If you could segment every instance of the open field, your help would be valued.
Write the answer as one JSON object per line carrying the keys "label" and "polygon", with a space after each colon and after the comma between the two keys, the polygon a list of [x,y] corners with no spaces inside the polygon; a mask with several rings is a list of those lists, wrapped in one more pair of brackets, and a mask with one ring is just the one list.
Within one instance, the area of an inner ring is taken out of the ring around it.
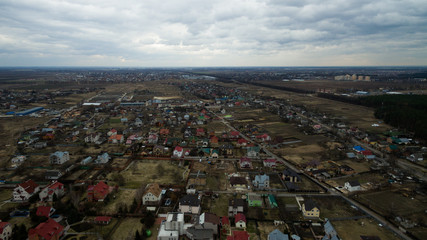
{"label": "open field", "polygon": [[140,223],[140,218],[126,218],[122,220],[120,224],[112,234],[111,233],[110,239],[119,240],[124,240],[129,239],[129,236],[134,236],[136,231],[142,232],[141,231],[143,224]]}
{"label": "open field", "polygon": [[[344,122],[348,123],[352,126],[356,126],[371,132],[382,132],[392,127],[381,123],[379,127],[372,127],[372,123],[376,123],[379,121],[374,116],[374,109],[356,105],[320,98],[312,94],[302,94],[257,86],[245,85],[244,86],[235,84],[225,83],[220,82],[217,84],[233,87],[238,87],[249,92],[254,93],[259,95],[275,97],[281,99],[287,99],[291,104],[304,106],[313,111],[319,111],[340,119]],[[284,83],[280,82],[279,85]],[[304,85],[305,83],[299,83]]]}
{"label": "open field", "polygon": [[124,178],[126,183],[124,187],[137,189],[143,185],[155,182],[161,184],[183,184],[182,179],[183,174],[185,169],[177,166],[169,161],[136,161],[126,170],[121,172]]}
{"label": "open field", "polygon": [[310,198],[312,199],[316,202],[319,207],[320,211],[320,217],[323,218],[330,218],[328,219],[347,217],[360,216],[365,215],[364,213],[356,209],[352,208],[350,204],[343,199],[338,197],[334,197],[330,196],[331,197],[322,197]]}
{"label": "open field", "polygon": [[1,118],[0,123],[0,155],[1,159],[0,166],[4,166],[13,154],[16,152],[18,139],[23,131],[33,128],[41,124],[46,122],[49,118],[45,117],[35,118],[37,117],[21,116],[23,117]]}
{"label": "open field", "polygon": [[105,212],[107,214],[113,214],[117,212],[118,212],[118,204],[125,204],[127,207],[129,209],[134,200],[135,196],[137,190],[119,190],[118,192],[113,194],[108,203],[101,211]]}
{"label": "open field", "polygon": [[380,239],[395,240],[401,239],[396,236],[389,230],[379,226],[377,222],[371,219],[360,219],[357,220],[333,221],[332,224],[336,230],[338,234],[341,239],[350,240],[360,240],[360,235],[369,236],[373,236],[371,235],[378,236]]}

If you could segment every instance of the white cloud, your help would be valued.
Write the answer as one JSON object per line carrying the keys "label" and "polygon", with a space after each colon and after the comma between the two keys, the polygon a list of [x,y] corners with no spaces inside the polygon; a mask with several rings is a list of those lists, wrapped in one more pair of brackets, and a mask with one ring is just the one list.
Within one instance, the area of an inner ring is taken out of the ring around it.
{"label": "white cloud", "polygon": [[160,66],[219,66],[226,65],[237,66],[246,65],[259,66],[274,65],[278,66],[287,65],[426,65],[427,27],[427,12],[424,1],[404,1],[382,0],[373,2],[368,0],[289,0],[285,1],[225,0],[202,1],[194,0],[166,0],[162,1],[150,0],[65,0],[61,1],[53,0],[2,0],[0,4],[0,65],[63,65]]}

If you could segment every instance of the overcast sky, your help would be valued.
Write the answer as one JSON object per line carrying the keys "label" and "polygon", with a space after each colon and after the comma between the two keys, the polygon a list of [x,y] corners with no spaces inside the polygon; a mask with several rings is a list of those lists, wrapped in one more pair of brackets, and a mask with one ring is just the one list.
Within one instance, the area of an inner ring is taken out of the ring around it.
{"label": "overcast sky", "polygon": [[363,65],[427,65],[427,0],[279,0],[262,1],[248,0],[99,0],[0,0],[0,66],[138,66],[142,67],[183,66],[340,66]]}

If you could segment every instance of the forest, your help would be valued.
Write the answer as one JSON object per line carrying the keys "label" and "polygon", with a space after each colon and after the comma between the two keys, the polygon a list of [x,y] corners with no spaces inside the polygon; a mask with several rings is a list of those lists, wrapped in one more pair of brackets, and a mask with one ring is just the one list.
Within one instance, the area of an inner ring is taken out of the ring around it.
{"label": "forest", "polygon": [[427,140],[427,95],[382,95],[370,96],[354,98],[340,95],[336,95],[324,93],[318,93],[319,97],[365,106],[375,108],[375,115],[378,119],[382,119],[386,123],[398,128],[414,133],[414,136],[422,139]]}

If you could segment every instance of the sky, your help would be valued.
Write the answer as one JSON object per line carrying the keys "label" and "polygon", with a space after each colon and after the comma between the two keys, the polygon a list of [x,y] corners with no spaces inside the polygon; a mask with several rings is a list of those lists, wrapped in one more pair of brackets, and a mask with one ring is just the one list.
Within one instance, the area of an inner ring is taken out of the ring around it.
{"label": "sky", "polygon": [[229,66],[350,66],[427,65],[427,0],[273,0],[267,1],[245,0],[43,0],[0,0],[0,66],[97,66],[134,67]]}

